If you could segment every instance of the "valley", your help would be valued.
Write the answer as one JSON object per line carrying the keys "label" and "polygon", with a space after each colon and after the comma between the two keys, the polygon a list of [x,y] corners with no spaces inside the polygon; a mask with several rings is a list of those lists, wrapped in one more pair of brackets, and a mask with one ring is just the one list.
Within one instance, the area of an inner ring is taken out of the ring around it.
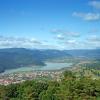
{"label": "valley", "polygon": [[[23,82],[23,81],[35,79],[36,80],[60,80],[60,78],[65,70],[68,70],[73,72],[77,78],[80,77],[90,77],[94,79],[99,79],[100,77],[100,61],[99,54],[100,56],[100,51],[99,49],[89,50],[61,50],[39,50],[33,49],[33,50],[21,48],[12,48],[8,49],[0,49],[0,57],[3,59],[0,59],[0,69],[1,73],[0,74],[0,84],[4,85],[8,85],[9,84]],[[3,72],[2,70],[3,68]]]}
{"label": "valley", "polygon": [[[5,69],[4,71],[0,73],[0,96],[1,100],[6,98],[9,100],[30,100],[30,98],[36,100],[53,100],[51,99],[46,99],[49,98],[54,98],[54,100],[79,100],[77,99],[84,100],[99,100],[100,98],[100,63],[99,52],[96,51],[98,50],[92,50],[91,52],[87,50],[83,51],[85,52],[84,54],[81,50],[79,55],[79,51],[75,52],[68,54],[68,51],[61,51],[57,50],[55,53],[55,50],[50,50],[48,54],[47,49],[44,54],[42,50],[41,56],[36,53],[37,51],[34,52],[34,49],[31,54],[25,49],[15,49],[10,49],[10,51],[8,50],[11,54],[8,56],[9,58],[8,60],[7,55],[1,53],[2,57],[4,57],[7,63],[3,63]],[[14,62],[11,63],[10,60],[13,61],[15,60],[16,62],[15,64],[20,66],[13,66]],[[0,62],[0,66],[2,69],[2,62]],[[7,65],[11,65],[14,67],[5,66]],[[34,56],[35,54],[35,53],[39,56]],[[13,55],[15,54],[12,58],[12,53]],[[85,54],[90,53],[87,55]],[[19,51],[22,50],[22,52]],[[92,53],[95,52],[97,53]],[[16,60],[17,57],[17,62]],[[32,60],[35,59],[37,60]],[[39,63],[36,62],[38,61]]]}

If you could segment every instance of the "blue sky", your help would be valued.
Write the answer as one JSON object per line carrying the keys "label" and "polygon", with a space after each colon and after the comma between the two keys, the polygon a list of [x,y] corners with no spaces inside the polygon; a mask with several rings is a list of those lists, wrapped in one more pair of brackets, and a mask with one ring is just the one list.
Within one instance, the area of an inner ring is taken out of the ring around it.
{"label": "blue sky", "polygon": [[0,48],[17,47],[33,48],[50,49],[83,49],[100,48],[100,0],[0,0]]}

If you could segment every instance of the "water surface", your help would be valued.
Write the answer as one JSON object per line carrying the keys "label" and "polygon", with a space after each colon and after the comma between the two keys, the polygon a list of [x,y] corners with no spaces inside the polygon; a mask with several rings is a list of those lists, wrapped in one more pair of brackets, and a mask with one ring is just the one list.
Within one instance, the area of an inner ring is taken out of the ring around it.
{"label": "water surface", "polygon": [[41,71],[45,70],[43,71],[48,70],[59,70],[63,68],[69,67],[73,64],[71,63],[58,63],[50,62],[46,62],[46,66],[37,66],[27,67],[23,67],[15,69],[6,70],[3,74],[14,73],[15,72],[28,71],[34,71],[37,70],[35,71],[39,70],[43,70]]}

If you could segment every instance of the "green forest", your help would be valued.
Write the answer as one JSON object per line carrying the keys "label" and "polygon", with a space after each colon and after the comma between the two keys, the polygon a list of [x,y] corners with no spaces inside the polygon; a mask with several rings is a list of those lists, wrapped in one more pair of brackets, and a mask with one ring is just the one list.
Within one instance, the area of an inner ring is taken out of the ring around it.
{"label": "green forest", "polygon": [[0,86],[0,100],[100,100],[100,79],[95,79],[95,80],[90,77],[77,77],[70,71],[65,71],[63,74],[63,76],[60,81],[56,81],[52,80],[44,81],[36,80],[26,81],[19,84],[13,84],[5,86]]}

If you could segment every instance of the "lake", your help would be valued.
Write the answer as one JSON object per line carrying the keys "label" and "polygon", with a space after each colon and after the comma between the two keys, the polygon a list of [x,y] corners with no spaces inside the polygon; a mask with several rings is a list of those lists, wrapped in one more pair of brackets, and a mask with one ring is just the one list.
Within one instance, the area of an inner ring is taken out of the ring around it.
{"label": "lake", "polygon": [[23,67],[15,69],[6,70],[3,74],[14,73],[15,72],[28,71],[34,71],[37,70],[35,71],[39,70],[43,70],[41,71],[45,70],[43,71],[48,70],[59,70],[63,68],[71,67],[72,63],[58,63],[50,62],[46,62],[46,66],[37,66],[27,67]]}

